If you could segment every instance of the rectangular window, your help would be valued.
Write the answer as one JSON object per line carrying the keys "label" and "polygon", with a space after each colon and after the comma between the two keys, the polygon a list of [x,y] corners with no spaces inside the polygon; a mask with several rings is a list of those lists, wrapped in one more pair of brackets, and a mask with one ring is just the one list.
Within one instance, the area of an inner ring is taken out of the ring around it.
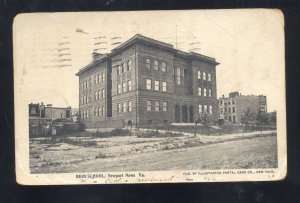
{"label": "rectangular window", "polygon": [[127,84],[128,91],[131,91],[132,87],[131,89],[131,80],[129,80],[128,79]]}
{"label": "rectangular window", "polygon": [[98,73],[97,80],[98,85],[99,84],[101,80],[100,76],[101,77],[100,73],[99,75]]}
{"label": "rectangular window", "polygon": [[117,94],[120,94],[121,92],[121,84],[117,84]]}
{"label": "rectangular window", "polygon": [[163,111],[167,111],[167,102],[165,100],[163,103]]}
{"label": "rectangular window", "polygon": [[202,110],[202,105],[200,103],[198,106],[198,110],[199,114],[202,114],[203,108]]}
{"label": "rectangular window", "polygon": [[155,101],[155,111],[159,111],[160,109],[160,102],[159,101]]}
{"label": "rectangular window", "polygon": [[159,91],[159,81],[156,80],[154,85],[156,85],[154,87],[155,91]]}
{"label": "rectangular window", "polygon": [[212,106],[210,104],[209,109],[209,114],[212,114]]}
{"label": "rectangular window", "polygon": [[120,113],[121,109],[121,104],[119,103],[117,103],[117,113]]}
{"label": "rectangular window", "polygon": [[101,92],[102,91],[98,90],[98,99],[102,98],[101,97]]}
{"label": "rectangular window", "polygon": [[131,112],[132,110],[132,102],[130,101],[128,101],[128,112]]}
{"label": "rectangular window", "polygon": [[201,71],[198,71],[198,75],[197,73],[198,76],[198,79],[201,79]]}
{"label": "rectangular window", "polygon": [[207,89],[205,87],[204,90],[203,94],[206,98],[207,94]]}
{"label": "rectangular window", "polygon": [[105,80],[105,73],[102,73],[102,74],[101,78],[103,83]]}
{"label": "rectangular window", "polygon": [[122,87],[123,93],[126,92],[126,82],[122,82]]}
{"label": "rectangular window", "polygon": [[220,113],[223,114],[223,108],[220,108]]}
{"label": "rectangular window", "polygon": [[97,100],[98,96],[97,97],[98,92],[96,91],[95,90],[94,99],[95,100]]}
{"label": "rectangular window", "polygon": [[177,68],[177,84],[180,85],[181,83],[181,72],[180,68]]}
{"label": "rectangular window", "polygon": [[95,75],[94,78],[94,83],[97,84],[97,75]]}
{"label": "rectangular window", "polygon": [[235,113],[235,107],[232,107],[232,112]]}
{"label": "rectangular window", "polygon": [[166,63],[165,64],[163,61],[162,66],[161,68],[162,72],[166,72]]}
{"label": "rectangular window", "polygon": [[152,109],[152,104],[151,100],[147,100],[147,110],[149,113]]}
{"label": "rectangular window", "polygon": [[207,110],[207,105],[204,105],[204,113],[208,113]]}
{"label": "rectangular window", "polygon": [[102,89],[102,98],[105,98],[105,89]]}
{"label": "rectangular window", "polygon": [[86,110],[86,118],[90,117],[89,116],[89,110]]}
{"label": "rectangular window", "polygon": [[222,107],[223,104],[223,100],[220,100],[220,104]]}
{"label": "rectangular window", "polygon": [[235,100],[232,100],[232,104],[235,104]]}
{"label": "rectangular window", "polygon": [[104,116],[105,111],[104,110],[104,106],[102,106],[101,109],[101,115]]}
{"label": "rectangular window", "polygon": [[127,105],[126,104],[128,103],[124,102],[122,104],[122,108],[123,112],[126,112],[127,108],[126,107]]}
{"label": "rectangular window", "polygon": [[202,96],[202,88],[199,87],[198,90],[198,96]]}
{"label": "rectangular window", "polygon": [[146,79],[146,88],[147,90],[151,90],[151,80],[150,79]]}
{"label": "rectangular window", "polygon": [[187,75],[187,69],[184,69],[183,73],[183,77],[184,79]]}
{"label": "rectangular window", "polygon": [[209,97],[213,96],[212,95],[212,92],[210,88],[209,90]]}
{"label": "rectangular window", "polygon": [[231,112],[231,108],[229,106],[228,111],[230,114]]}
{"label": "rectangular window", "polygon": [[158,62],[156,61],[154,61],[153,69],[158,71],[159,67],[158,69]]}
{"label": "rectangular window", "polygon": [[122,66],[120,64],[117,69],[117,75],[120,75],[122,70]]}
{"label": "rectangular window", "polygon": [[100,107],[96,108],[98,109],[98,116],[102,115],[100,113],[101,110]]}
{"label": "rectangular window", "polygon": [[167,84],[164,80],[164,82],[162,82],[162,91],[165,92],[166,92],[167,88]]}

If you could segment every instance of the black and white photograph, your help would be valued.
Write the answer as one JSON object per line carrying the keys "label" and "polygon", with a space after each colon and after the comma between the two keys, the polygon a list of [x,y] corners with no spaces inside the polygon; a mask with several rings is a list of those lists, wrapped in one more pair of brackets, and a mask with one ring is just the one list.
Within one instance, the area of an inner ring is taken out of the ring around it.
{"label": "black and white photograph", "polygon": [[14,54],[16,173],[18,182],[26,185],[77,184],[155,183],[174,182],[203,182],[279,180],[286,176],[286,115],[284,41],[284,20],[281,11],[273,9],[222,10],[141,11],[97,12],[43,13],[19,14],[14,21],[13,32]]}

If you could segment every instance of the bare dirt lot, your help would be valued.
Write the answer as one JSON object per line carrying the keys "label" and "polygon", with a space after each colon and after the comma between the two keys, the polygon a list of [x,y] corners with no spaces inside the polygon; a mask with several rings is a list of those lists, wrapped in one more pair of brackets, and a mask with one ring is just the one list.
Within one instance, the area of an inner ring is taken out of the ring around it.
{"label": "bare dirt lot", "polygon": [[31,173],[56,173],[79,172],[129,171],[181,170],[223,169],[272,168],[277,168],[277,141],[275,132],[265,132],[254,132],[246,134],[234,134],[218,136],[198,136],[184,135],[179,137],[151,138],[139,138],[135,136],[113,137],[106,138],[86,137],[69,137],[59,142],[51,140],[51,138],[30,138],[30,167]]}

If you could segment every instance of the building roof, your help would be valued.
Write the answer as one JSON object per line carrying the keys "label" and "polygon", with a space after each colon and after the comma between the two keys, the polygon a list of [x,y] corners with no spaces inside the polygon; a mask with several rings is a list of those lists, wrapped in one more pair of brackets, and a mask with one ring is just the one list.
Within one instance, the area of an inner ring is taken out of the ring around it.
{"label": "building roof", "polygon": [[150,38],[144,36],[139,34],[136,34],[131,38],[118,46],[111,51],[111,53],[107,54],[100,59],[95,61],[93,61],[84,67],[80,69],[78,73],[76,73],[76,77],[87,71],[91,69],[100,63],[105,61],[109,58],[137,42],[142,42],[145,44],[151,45],[174,53],[175,55],[187,58],[205,61],[214,65],[218,65],[220,63],[216,62],[215,58],[210,57],[200,54],[193,52],[185,52],[174,48],[173,45],[163,42]]}

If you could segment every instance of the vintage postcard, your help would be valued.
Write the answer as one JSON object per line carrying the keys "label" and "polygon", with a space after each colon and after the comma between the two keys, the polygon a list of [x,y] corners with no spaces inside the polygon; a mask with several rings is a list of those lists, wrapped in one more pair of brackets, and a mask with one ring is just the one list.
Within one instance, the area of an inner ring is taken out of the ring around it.
{"label": "vintage postcard", "polygon": [[272,9],[236,9],[230,10],[135,11],[125,12],[84,12],[19,14],[14,20],[13,29],[14,69],[15,133],[16,176],[18,183],[29,185],[155,183],[190,182],[258,181],[280,180],[285,178],[287,166],[284,32],[284,18],[281,11]]}

